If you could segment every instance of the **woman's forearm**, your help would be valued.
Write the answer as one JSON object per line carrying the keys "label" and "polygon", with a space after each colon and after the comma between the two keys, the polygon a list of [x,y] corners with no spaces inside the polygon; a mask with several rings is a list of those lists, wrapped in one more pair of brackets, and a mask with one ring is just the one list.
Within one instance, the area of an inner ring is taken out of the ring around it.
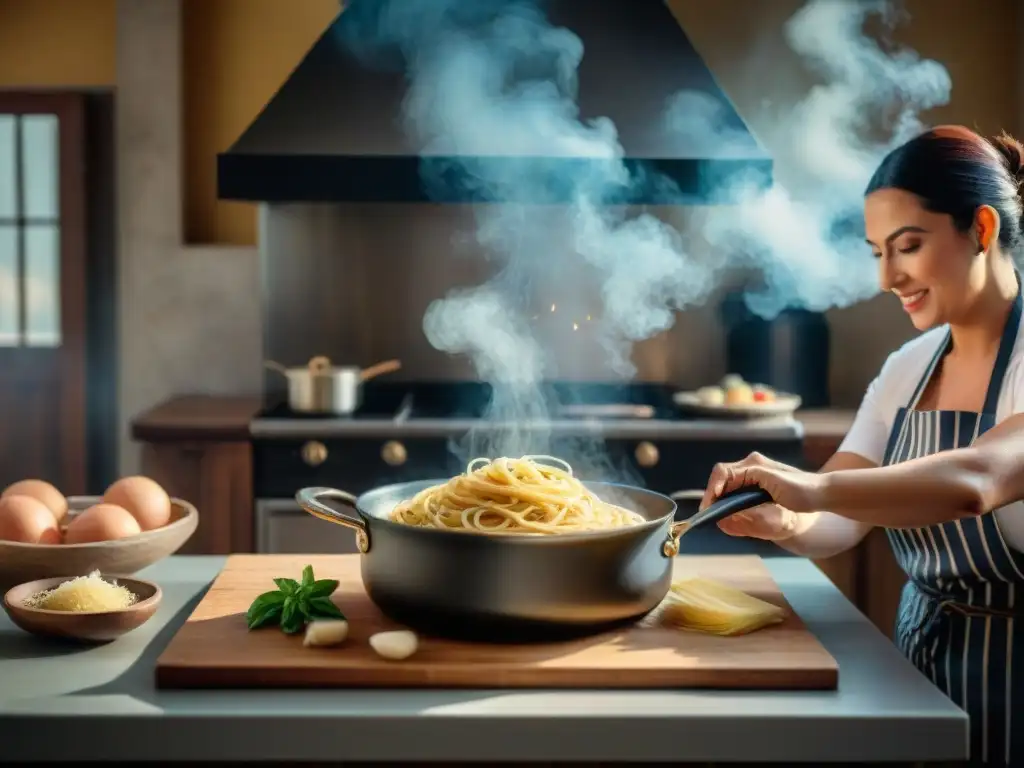
{"label": "woman's forearm", "polygon": [[794,535],[777,543],[784,549],[798,555],[815,559],[832,557],[857,545],[872,527],[906,528],[919,527],[976,515],[988,510],[993,500],[992,463],[975,449],[951,452],[880,468],[839,470],[820,475],[820,487],[814,506],[824,511],[799,513]]}
{"label": "woman's forearm", "polygon": [[881,468],[834,472],[822,476],[817,505],[843,517],[867,524],[892,528],[921,527],[983,514],[1014,499],[1001,499],[1014,492],[1008,484],[1014,474],[998,451],[987,446],[949,451]]}

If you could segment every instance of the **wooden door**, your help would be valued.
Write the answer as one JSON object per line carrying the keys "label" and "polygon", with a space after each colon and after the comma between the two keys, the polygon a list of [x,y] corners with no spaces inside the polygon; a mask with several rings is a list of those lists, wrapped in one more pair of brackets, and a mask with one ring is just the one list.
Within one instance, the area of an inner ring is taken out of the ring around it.
{"label": "wooden door", "polygon": [[18,479],[33,477],[52,481],[67,495],[84,493],[86,482],[86,324],[85,139],[84,98],[74,93],[0,93],[0,488]]}

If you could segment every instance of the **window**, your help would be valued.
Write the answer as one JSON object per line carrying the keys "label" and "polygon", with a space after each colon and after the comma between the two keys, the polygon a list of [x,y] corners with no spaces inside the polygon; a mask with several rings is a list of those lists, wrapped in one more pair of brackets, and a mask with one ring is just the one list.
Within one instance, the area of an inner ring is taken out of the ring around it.
{"label": "window", "polygon": [[59,133],[59,121],[55,114],[0,114],[0,347],[56,347],[61,343],[60,292]]}

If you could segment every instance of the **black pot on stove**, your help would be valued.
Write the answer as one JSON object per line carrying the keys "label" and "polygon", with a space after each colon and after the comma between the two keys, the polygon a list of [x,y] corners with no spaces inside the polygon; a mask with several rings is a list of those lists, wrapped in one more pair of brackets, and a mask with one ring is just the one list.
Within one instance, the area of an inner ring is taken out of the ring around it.
{"label": "black pot on stove", "polygon": [[821,408],[830,405],[829,390],[830,335],[825,314],[796,308],[787,308],[771,321],[753,313],[747,306],[742,293],[732,293],[724,299],[721,307],[722,319],[726,334],[726,360],[728,372],[738,374],[749,382],[766,384],[778,390],[800,395],[803,408]]}

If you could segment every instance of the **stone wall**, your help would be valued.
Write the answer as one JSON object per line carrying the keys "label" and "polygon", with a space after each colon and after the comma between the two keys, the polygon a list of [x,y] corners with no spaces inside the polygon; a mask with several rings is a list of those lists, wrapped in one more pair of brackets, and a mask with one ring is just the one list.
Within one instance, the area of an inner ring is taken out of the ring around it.
{"label": "stone wall", "polygon": [[185,393],[242,394],[259,391],[261,381],[260,286],[256,247],[191,247],[183,245],[182,190],[181,8],[179,0],[118,0],[116,89],[119,357],[119,467],[122,474],[137,471],[139,451],[129,436],[129,422],[136,414],[172,396]]}

